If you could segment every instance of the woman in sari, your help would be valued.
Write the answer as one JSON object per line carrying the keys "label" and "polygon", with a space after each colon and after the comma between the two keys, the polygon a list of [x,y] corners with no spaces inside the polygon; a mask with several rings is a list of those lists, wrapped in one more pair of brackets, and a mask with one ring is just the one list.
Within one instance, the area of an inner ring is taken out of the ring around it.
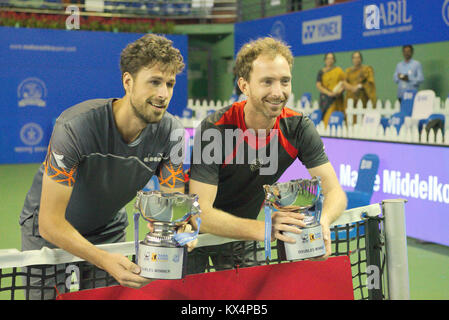
{"label": "woman in sari", "polygon": [[366,108],[366,105],[369,99],[375,109],[376,103],[376,89],[374,77],[374,72],[372,67],[367,65],[362,65],[363,59],[361,52],[357,51],[352,54],[352,60],[353,66],[346,69],[345,76],[345,80],[344,85],[346,90],[345,107],[346,108],[348,99],[354,99],[354,105],[355,107],[359,99],[363,104],[363,108]]}
{"label": "woman in sari", "polygon": [[335,66],[336,59],[334,53],[327,53],[325,56],[325,67],[318,72],[316,86],[320,93],[319,106],[323,116],[323,121],[326,127],[333,111],[340,111],[344,112],[343,96],[345,75],[343,70],[339,67]]}

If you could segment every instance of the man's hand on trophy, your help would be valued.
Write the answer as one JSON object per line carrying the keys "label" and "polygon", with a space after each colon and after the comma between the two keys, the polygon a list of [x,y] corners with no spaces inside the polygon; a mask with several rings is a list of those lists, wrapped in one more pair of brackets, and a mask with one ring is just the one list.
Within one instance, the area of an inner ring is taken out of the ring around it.
{"label": "man's hand on trophy", "polygon": [[[194,232],[191,224],[189,223],[185,223],[178,227],[177,232],[178,233],[192,233]],[[186,244],[188,252],[190,252],[196,247],[198,240],[199,239],[194,239],[196,240],[191,241]],[[150,232],[152,232],[155,230],[151,222],[147,223],[147,226]]]}
{"label": "man's hand on trophy", "polygon": [[154,230],[154,228],[151,222],[149,222],[148,221],[147,226],[149,230],[149,232],[153,232]]}
{"label": "man's hand on trophy", "polygon": [[[193,233],[193,229],[191,224],[188,223],[183,225],[178,228],[178,233]],[[196,240],[191,241],[186,244],[188,252],[190,252],[196,247],[198,240],[199,239],[194,239]]]}
{"label": "man's hand on trophy", "polygon": [[103,263],[102,268],[106,271],[118,281],[120,285],[131,288],[138,289],[148,284],[155,280],[153,279],[146,278],[139,276],[141,270],[140,267],[132,262],[126,257],[120,254],[107,253]]}
{"label": "man's hand on trophy", "polygon": [[272,239],[278,239],[285,242],[290,243],[294,243],[296,242],[293,238],[283,235],[283,232],[290,232],[298,234],[302,232],[300,228],[302,228],[306,226],[303,220],[305,216],[302,214],[296,212],[282,211],[275,211],[272,216]]}
{"label": "man's hand on trophy", "polygon": [[301,207],[299,206],[294,205],[291,205],[287,206],[279,207],[278,210],[285,212],[299,212],[299,211]]}

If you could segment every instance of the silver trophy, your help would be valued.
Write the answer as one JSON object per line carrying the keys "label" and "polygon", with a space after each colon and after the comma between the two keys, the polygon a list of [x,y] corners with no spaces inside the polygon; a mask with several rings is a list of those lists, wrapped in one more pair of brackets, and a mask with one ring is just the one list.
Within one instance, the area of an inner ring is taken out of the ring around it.
{"label": "silver trophy", "polygon": [[[268,224],[271,238],[271,215],[274,210],[297,212],[305,215],[304,221],[306,225],[300,234],[288,232],[283,233],[297,241],[293,244],[277,240],[279,248],[278,253],[281,259],[288,260],[298,260],[316,257],[324,255],[326,252],[323,236],[322,228],[320,224],[322,205],[324,197],[321,193],[321,182],[319,177],[314,177],[310,180],[304,179],[292,180],[288,182],[280,183],[276,183],[272,185],[264,185],[265,199],[266,225]],[[265,241],[266,252],[270,253],[271,248],[268,248],[270,241]],[[265,236],[268,237],[268,229]]]}
{"label": "silver trophy", "polygon": [[[185,244],[196,239],[199,231],[200,223],[199,216],[197,220],[198,229],[193,233],[177,233],[177,229],[188,223],[192,215],[199,215],[201,211],[198,202],[198,197],[195,195],[188,195],[180,193],[165,193],[158,191],[138,191],[134,207],[139,212],[134,215],[135,221],[135,230],[136,262],[141,268],[140,276],[156,279],[179,279],[184,278],[186,269],[187,252]],[[144,239],[139,242],[138,234],[138,222],[139,216],[153,225],[153,231],[147,233]],[[173,216],[183,216],[179,219],[173,220]]]}

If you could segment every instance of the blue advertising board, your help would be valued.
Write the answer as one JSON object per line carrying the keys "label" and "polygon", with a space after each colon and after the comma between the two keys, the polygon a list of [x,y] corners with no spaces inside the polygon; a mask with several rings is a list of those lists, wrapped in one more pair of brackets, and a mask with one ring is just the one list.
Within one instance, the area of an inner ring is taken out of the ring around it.
{"label": "blue advertising board", "polygon": [[235,47],[236,53],[245,42],[270,35],[283,40],[290,46],[294,56],[314,55],[329,52],[336,52],[387,47],[404,45],[445,41],[449,40],[449,0],[359,0],[293,13],[262,19],[235,24]]}
{"label": "blue advertising board", "polygon": [[[122,97],[124,93],[119,64],[121,51],[130,43],[140,38],[144,34],[34,29],[0,27],[0,97],[0,115],[0,163],[32,163],[43,161],[51,134],[54,121],[62,111],[82,101],[99,98]],[[173,97],[168,111],[179,116],[187,104],[187,66],[182,73],[178,75]],[[183,35],[169,35],[167,36],[181,52],[187,65],[188,39]]]}
{"label": "blue advertising board", "polygon": [[[356,184],[358,168],[362,157],[366,154],[377,154],[379,158],[379,167],[377,176],[374,183],[374,192],[370,203],[379,203],[384,200],[391,199],[406,199],[405,211],[406,215],[406,231],[408,236],[449,246],[449,237],[447,233],[449,226],[449,170],[447,165],[449,161],[449,147],[358,140],[331,138],[322,138],[329,159],[333,166],[344,190],[353,191]],[[304,166],[297,159],[280,178],[282,182],[294,179],[311,177]]]}

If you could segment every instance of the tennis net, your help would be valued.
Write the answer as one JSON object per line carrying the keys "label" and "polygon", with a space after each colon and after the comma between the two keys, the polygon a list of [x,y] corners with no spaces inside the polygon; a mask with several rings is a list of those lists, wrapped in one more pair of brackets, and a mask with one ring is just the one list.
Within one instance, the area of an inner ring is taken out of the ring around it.
{"label": "tennis net", "polygon": [[[406,241],[404,221],[404,200],[392,200],[345,211],[339,219],[331,226],[332,246],[332,256],[346,255],[350,257],[354,294],[354,298],[359,300],[392,299],[408,299],[408,271],[406,253]],[[0,299],[5,300],[38,299],[55,299],[58,294],[118,284],[113,277],[102,270],[60,249],[43,248],[39,250],[20,252],[16,249],[0,250]],[[278,243],[272,242],[272,257],[269,261],[265,259],[263,243],[233,240],[208,234],[200,234],[196,248],[193,252],[207,249],[208,258],[201,272],[212,272],[226,269],[280,263],[288,263],[282,256]],[[124,254],[134,261],[135,248],[133,242],[124,242],[98,246],[108,252]],[[241,259],[243,250],[245,259]]]}

